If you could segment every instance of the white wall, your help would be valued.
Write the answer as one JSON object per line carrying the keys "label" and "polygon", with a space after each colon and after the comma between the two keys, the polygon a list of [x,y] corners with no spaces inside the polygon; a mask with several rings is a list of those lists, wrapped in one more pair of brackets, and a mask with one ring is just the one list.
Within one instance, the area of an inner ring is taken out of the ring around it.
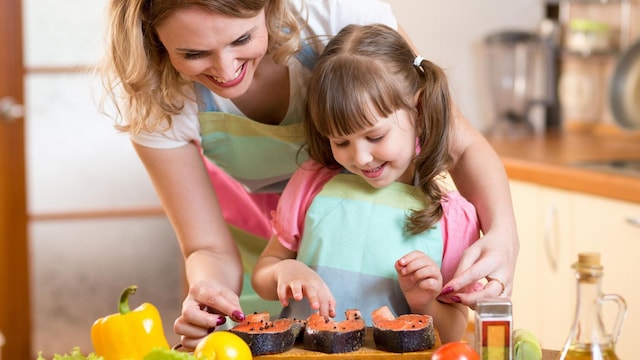
{"label": "white wall", "polygon": [[[23,0],[23,9],[25,65],[29,69],[42,69],[28,74],[25,79],[28,210],[31,215],[90,212],[95,211],[160,207],[154,190],[126,135],[116,132],[110,118],[98,112],[95,102],[96,79],[84,73],[65,72],[64,68],[95,65],[101,52],[105,0]],[[171,226],[164,216],[127,217],[54,220],[33,220],[29,223],[32,312],[32,357],[41,349],[48,360],[56,353],[66,353],[75,345],[85,352],[92,351],[89,328],[96,319],[117,312],[117,302],[121,291],[128,285],[139,285],[139,290],[131,299],[132,308],[144,302],[154,303],[161,313],[167,338],[174,344],[179,341],[172,329],[175,318],[179,315],[182,298],[182,259]]]}
{"label": "white wall", "polygon": [[494,114],[486,80],[486,71],[483,54],[483,37],[494,31],[508,29],[518,29],[535,31],[544,15],[544,0],[452,0],[448,1],[438,0],[385,0],[392,5],[401,26],[406,30],[423,57],[432,60],[447,71],[456,102],[467,117],[476,128],[483,130],[492,123]]}

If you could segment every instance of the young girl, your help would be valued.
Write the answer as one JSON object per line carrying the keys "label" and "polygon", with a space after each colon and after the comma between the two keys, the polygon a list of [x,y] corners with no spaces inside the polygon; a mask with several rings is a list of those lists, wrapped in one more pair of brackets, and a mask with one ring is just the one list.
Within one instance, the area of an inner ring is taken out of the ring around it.
{"label": "young girl", "polygon": [[452,106],[445,75],[438,66],[415,55],[408,43],[394,30],[382,24],[363,26],[349,25],[331,40],[320,58],[310,82],[308,97],[307,145],[310,158],[296,172],[285,189],[273,218],[274,235],[259,259],[253,274],[252,283],[257,293],[269,300],[279,299],[284,308],[283,316],[306,318],[313,311],[332,317],[343,314],[346,309],[358,308],[370,325],[371,311],[388,304],[396,314],[417,313],[432,315],[443,342],[462,339],[467,321],[467,308],[459,304],[447,304],[437,301],[443,286],[453,276],[463,251],[479,237],[479,225],[475,208],[458,193],[446,191],[441,180],[451,161],[448,150],[452,134]]}

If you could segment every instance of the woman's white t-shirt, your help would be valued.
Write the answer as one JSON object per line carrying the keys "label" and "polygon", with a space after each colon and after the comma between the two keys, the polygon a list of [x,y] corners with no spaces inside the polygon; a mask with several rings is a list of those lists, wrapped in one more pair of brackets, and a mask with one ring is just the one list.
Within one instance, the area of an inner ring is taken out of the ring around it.
{"label": "woman's white t-shirt", "polygon": [[[389,4],[378,0],[289,0],[291,5],[300,22],[307,21],[307,25],[302,32],[302,39],[317,36],[329,38],[337,33],[345,26],[351,24],[364,24],[381,23],[397,29],[397,22]],[[172,127],[166,131],[146,132],[131,135],[131,139],[136,143],[147,147],[168,149],[182,146],[190,142],[200,144],[200,127],[198,119],[198,103],[185,98],[183,111],[179,114],[172,116]],[[312,71],[295,57],[291,57],[289,64],[290,92],[289,109],[281,124],[295,123],[300,121],[304,115],[304,104],[308,80]],[[223,98],[212,92],[214,102],[219,111],[246,117],[235,105],[230,99]],[[322,49],[315,49],[319,55]],[[189,89],[192,94],[194,89]]]}

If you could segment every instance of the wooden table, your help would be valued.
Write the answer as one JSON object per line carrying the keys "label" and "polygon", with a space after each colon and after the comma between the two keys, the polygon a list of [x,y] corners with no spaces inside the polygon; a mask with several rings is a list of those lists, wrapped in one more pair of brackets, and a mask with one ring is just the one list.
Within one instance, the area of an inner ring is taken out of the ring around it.
{"label": "wooden table", "polygon": [[[376,349],[371,328],[367,328],[367,332],[365,338],[365,342],[362,348],[357,351],[341,354],[328,354],[306,350],[302,346],[302,344],[296,344],[294,348],[284,353],[270,355],[254,356],[254,360],[268,360],[272,359],[283,360],[343,360],[347,359],[352,360],[384,359],[421,360],[426,360],[431,359],[431,355],[440,344],[440,339],[436,336],[436,346],[430,350],[398,354],[384,351]],[[560,353],[557,351],[547,350],[543,350],[543,360],[557,360]]]}
{"label": "wooden table", "polygon": [[542,359],[545,360],[555,360],[559,359],[560,353],[559,351],[549,350],[544,350],[543,348],[543,354]]}

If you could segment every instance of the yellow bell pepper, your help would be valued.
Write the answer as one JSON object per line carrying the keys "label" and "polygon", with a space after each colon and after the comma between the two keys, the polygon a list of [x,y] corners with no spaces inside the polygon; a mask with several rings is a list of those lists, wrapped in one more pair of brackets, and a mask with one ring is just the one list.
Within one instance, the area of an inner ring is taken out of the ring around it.
{"label": "yellow bell pepper", "polygon": [[129,286],[122,292],[119,302],[119,312],[96,320],[91,328],[91,338],[95,353],[107,360],[142,360],[146,354],[155,348],[162,348],[169,349],[168,342],[164,334],[160,315],[156,307],[149,303],[144,303],[132,311],[129,306],[128,297],[137,291],[137,286]]}

